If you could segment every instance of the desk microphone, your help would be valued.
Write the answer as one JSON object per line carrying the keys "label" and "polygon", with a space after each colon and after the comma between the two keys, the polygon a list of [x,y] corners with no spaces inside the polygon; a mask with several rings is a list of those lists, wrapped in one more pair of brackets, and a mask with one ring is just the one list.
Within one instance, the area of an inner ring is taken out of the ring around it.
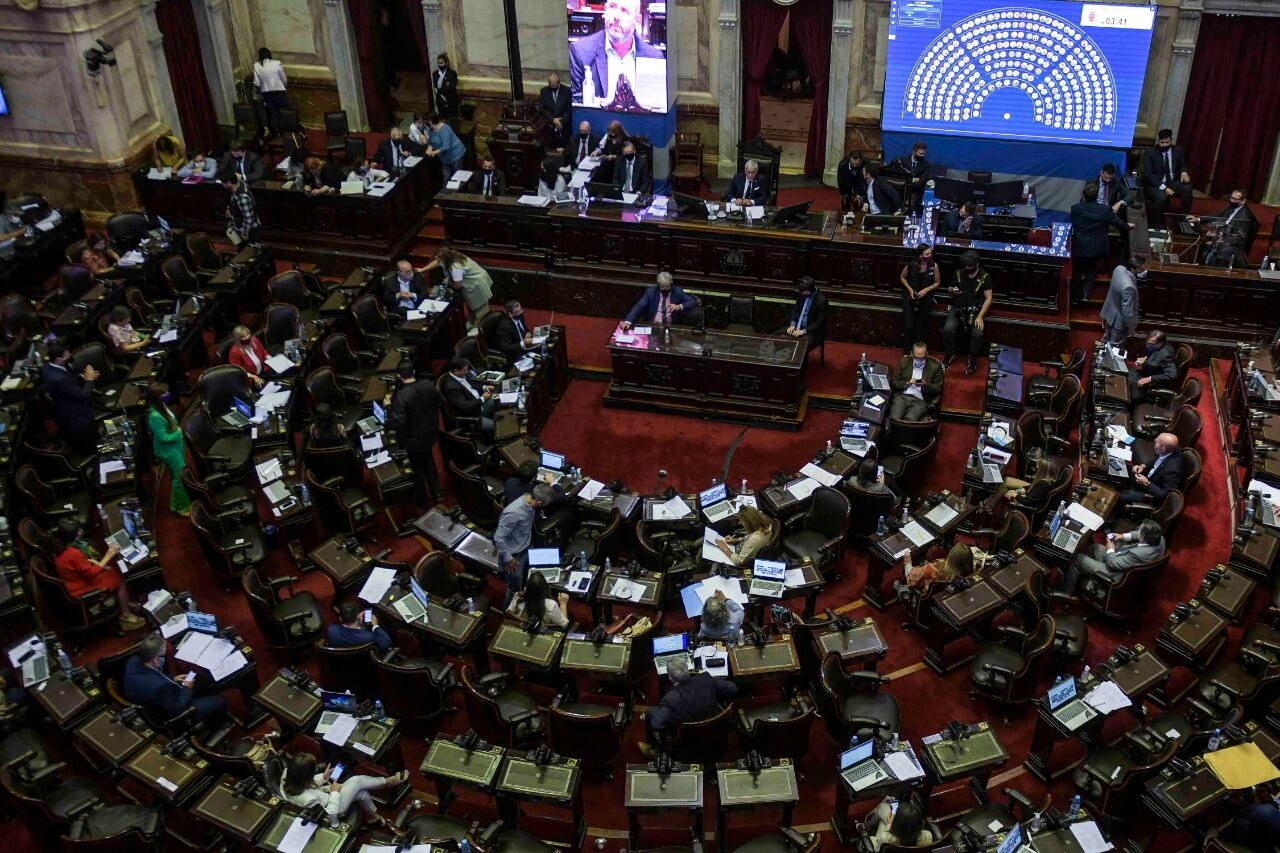
{"label": "desk microphone", "polygon": [[654,494],[660,494],[662,490],[661,487],[662,483],[668,475],[668,471],[664,468],[659,468],[657,472],[654,489]]}
{"label": "desk microphone", "polygon": [[597,624],[588,636],[588,639],[594,644],[598,646],[604,644],[608,638],[604,624]]}
{"label": "desk microphone", "polygon": [[542,620],[539,618],[534,618],[527,620],[521,624],[521,629],[531,635],[536,635],[540,633],[542,628]]}
{"label": "desk microphone", "polygon": [[830,608],[826,608],[824,612],[833,626],[842,633],[848,631],[853,627],[851,622],[842,614],[838,614]]}

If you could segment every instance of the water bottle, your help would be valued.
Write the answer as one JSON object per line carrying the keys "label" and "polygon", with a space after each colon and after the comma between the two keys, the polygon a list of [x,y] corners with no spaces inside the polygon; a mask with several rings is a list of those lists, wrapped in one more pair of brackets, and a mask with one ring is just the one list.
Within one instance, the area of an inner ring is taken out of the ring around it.
{"label": "water bottle", "polygon": [[[473,853],[473,848],[469,841],[465,838],[459,841],[459,853]],[[585,199],[585,190],[583,195]]]}
{"label": "water bottle", "polygon": [[1208,752],[1213,752],[1218,750],[1221,745],[1222,738],[1220,728],[1215,728],[1214,732],[1211,736],[1209,740],[1206,748]]}
{"label": "water bottle", "polygon": [[1085,664],[1082,669],[1080,679],[1082,682],[1088,680],[1090,673],[1090,669],[1089,665]]}
{"label": "water bottle", "polygon": [[474,599],[471,595],[466,600],[466,605],[468,613],[474,612],[475,608]]}
{"label": "water bottle", "polygon": [[[743,478],[741,482],[740,494],[748,494],[748,482],[746,478]],[[5,529],[7,529],[7,521],[5,521]]]}
{"label": "water bottle", "polygon": [[525,391],[523,386],[521,386],[518,392],[517,399],[517,412],[525,412]]}
{"label": "water bottle", "polygon": [[382,700],[378,699],[375,701],[374,712],[375,721],[382,723],[381,722],[385,721],[385,712]]}
{"label": "water bottle", "polygon": [[300,484],[300,495],[303,506],[308,507],[311,505],[311,498],[308,485],[304,482]]}
{"label": "water bottle", "polygon": [[610,573],[612,571],[611,558],[606,557],[604,563],[604,570],[606,574]]}
{"label": "water bottle", "polygon": [[98,515],[104,529],[107,529],[107,514],[102,503],[98,503],[96,506]]}
{"label": "water bottle", "polygon": [[1080,811],[1082,799],[1080,794],[1076,794],[1071,800],[1067,815],[1069,820],[1074,820],[1078,815]]}
{"label": "water bottle", "polygon": [[671,346],[671,333],[670,326],[665,326],[663,330],[663,340],[664,346]]}
{"label": "water bottle", "polygon": [[73,667],[73,663],[70,657],[63,647],[59,645],[56,655],[59,666],[63,672],[69,672]]}
{"label": "water bottle", "polygon": [[197,612],[197,606],[196,601],[193,596],[189,596],[187,602],[187,612],[192,613]]}
{"label": "water bottle", "polygon": [[887,532],[887,526],[885,516],[881,515],[878,519],[877,528],[877,535],[884,536]]}
{"label": "water bottle", "polygon": [[901,523],[904,525],[908,523],[909,519],[909,512],[908,507],[905,503],[902,509],[901,518]]}
{"label": "water bottle", "polygon": [[588,571],[588,564],[587,555],[585,550],[580,550],[579,555],[579,566],[582,571]]}
{"label": "water bottle", "polygon": [[833,445],[831,440],[827,438],[825,449],[827,455],[831,455],[833,452]]}
{"label": "water bottle", "polygon": [[1040,811],[1033,814],[1033,815],[1028,825],[1028,830],[1031,835],[1039,832],[1042,826],[1042,819]]}
{"label": "water bottle", "polygon": [[976,469],[979,465],[977,449],[970,449],[967,466],[970,469]]}
{"label": "water bottle", "polygon": [[895,732],[892,737],[890,748],[891,751],[897,751],[899,748],[899,734]]}
{"label": "water bottle", "polygon": [[1055,516],[1060,523],[1066,512],[1066,504],[1065,500],[1061,500]]}

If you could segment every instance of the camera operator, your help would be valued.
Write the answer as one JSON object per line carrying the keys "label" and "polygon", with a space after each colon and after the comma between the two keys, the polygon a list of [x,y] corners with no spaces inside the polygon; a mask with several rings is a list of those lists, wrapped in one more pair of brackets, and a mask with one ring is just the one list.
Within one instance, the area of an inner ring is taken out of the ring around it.
{"label": "camera operator", "polygon": [[962,256],[962,268],[956,271],[950,290],[952,301],[943,329],[944,351],[944,370],[955,360],[957,336],[962,333],[969,337],[969,353],[966,374],[976,373],[978,358],[984,348],[985,321],[993,300],[993,289],[989,274],[980,266],[978,252],[969,249]]}

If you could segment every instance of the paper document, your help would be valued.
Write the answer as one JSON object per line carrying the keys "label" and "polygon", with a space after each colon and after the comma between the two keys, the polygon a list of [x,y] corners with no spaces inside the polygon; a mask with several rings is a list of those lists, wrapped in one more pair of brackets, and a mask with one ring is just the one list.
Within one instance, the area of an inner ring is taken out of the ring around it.
{"label": "paper document", "polygon": [[383,197],[392,190],[395,184],[383,183],[376,183],[371,185],[367,190],[367,195],[371,197]]}
{"label": "paper document", "polygon": [[293,820],[284,836],[277,846],[278,853],[302,853],[308,844],[318,828],[319,824],[314,821],[304,823],[303,817],[298,817]]}
{"label": "paper document", "polygon": [[427,313],[440,313],[444,311],[448,308],[450,303],[447,301],[427,298],[423,300],[418,306],[418,310]]}
{"label": "paper document", "polygon": [[211,676],[215,681],[220,681],[229,677],[247,665],[248,662],[243,653],[238,650],[227,656],[215,667],[210,670]]}
{"label": "paper document", "polygon": [[168,330],[161,332],[157,338],[158,343],[169,343],[177,340],[178,334],[178,330],[173,328],[168,329]]}
{"label": "paper document", "polygon": [[1262,784],[1280,777],[1280,772],[1253,741],[1233,746],[1222,748],[1214,752],[1204,754],[1205,761],[1224,786],[1230,790],[1239,790]]}
{"label": "paper document", "polygon": [[386,594],[395,578],[396,574],[395,569],[384,567],[378,567],[373,569],[365,583],[358,594],[359,599],[368,603],[375,604],[380,602]]}
{"label": "paper document", "polygon": [[646,588],[642,584],[632,581],[624,579],[617,579],[614,583],[609,594],[615,598],[636,602],[640,601],[644,594]]}
{"label": "paper document", "polygon": [[958,516],[958,512],[953,509],[950,505],[942,501],[923,516],[937,528],[943,528]]}
{"label": "paper document", "polygon": [[636,337],[630,334],[620,333],[615,336],[615,343],[622,344],[631,344],[636,341]]}
{"label": "paper document", "polygon": [[473,172],[469,170],[456,170],[449,180],[464,183],[470,181],[473,176]]}
{"label": "paper document", "polygon": [[676,520],[681,519],[692,514],[692,510],[679,494],[655,507],[655,520]]}
{"label": "paper document", "polygon": [[160,626],[161,633],[165,639],[169,639],[187,630],[189,626],[186,613],[179,613],[169,619]]}
{"label": "paper document", "polygon": [[406,312],[405,319],[408,321],[420,320],[425,318],[426,314],[422,311],[414,309],[410,309]]}
{"label": "paper document", "polygon": [[865,400],[866,404],[876,408],[880,407],[885,403],[885,398],[879,394],[875,394]]}
{"label": "paper document", "polygon": [[585,187],[590,180],[592,172],[580,170],[573,174],[568,184],[568,188],[579,189]]}
{"label": "paper document", "polygon": [[590,588],[594,575],[592,571],[575,570],[570,572],[568,580],[565,584],[566,589],[573,593],[584,594]]}
{"label": "paper document", "polygon": [[795,588],[805,585],[806,581],[805,575],[802,569],[787,568],[785,572],[784,581],[784,585],[789,588]]}
{"label": "paper document", "polygon": [[641,335],[645,336],[654,334],[651,326],[634,326],[632,330],[635,335]]}
{"label": "paper document", "polygon": [[622,201],[626,204],[633,204],[639,196],[639,193],[622,192]]}
{"label": "paper document", "polygon": [[579,498],[589,501],[593,500],[606,488],[605,484],[589,478],[579,491]]}
{"label": "paper document", "polygon": [[211,642],[205,646],[199,657],[195,662],[196,665],[211,671],[224,661],[231,654],[236,651],[235,645],[228,640],[214,636]]}
{"label": "paper document", "polygon": [[288,357],[281,354],[269,356],[266,363],[274,372],[282,374],[287,372],[297,366]]}
{"label": "paper document", "polygon": [[106,484],[111,473],[125,470],[127,466],[125,462],[120,460],[108,460],[100,463],[99,469],[100,475],[100,484]]}
{"label": "paper document", "polygon": [[211,635],[198,632],[189,632],[178,647],[175,656],[177,660],[188,663],[195,664],[205,650],[215,638]]}
{"label": "paper document", "polygon": [[546,207],[550,203],[549,199],[534,195],[524,194],[517,199],[519,204],[538,207]]}
{"label": "paper document", "polygon": [[257,406],[265,409],[278,409],[287,406],[291,395],[290,390],[283,390],[268,394],[260,394],[256,403]]}
{"label": "paper document", "polygon": [[45,644],[37,635],[32,637],[12,647],[8,651],[8,656],[12,667],[16,669],[21,668],[21,658],[29,651],[36,653],[44,652]]}
{"label": "paper document", "polygon": [[1084,701],[1100,713],[1104,715],[1123,708],[1131,706],[1132,702],[1114,681],[1105,681],[1086,694]]}
{"label": "paper document", "polygon": [[1076,503],[1072,503],[1067,508],[1067,515],[1071,518],[1085,526],[1091,532],[1098,530],[1104,522],[1103,518],[1080,504]]}
{"label": "paper document", "polygon": [[265,485],[283,476],[283,469],[279,458],[273,458],[256,465],[256,471],[260,484]]}
{"label": "paper document", "polygon": [[704,527],[704,533],[702,551],[702,558],[717,563],[725,565],[734,565],[733,561],[716,545],[716,540],[722,538],[721,534],[711,527]]}
{"label": "paper document", "polygon": [[500,405],[513,405],[518,403],[519,397],[519,392],[514,391],[512,392],[500,392],[497,398]]}
{"label": "paper document", "polygon": [[1127,445],[1131,444],[1136,440],[1127,431],[1124,425],[1120,424],[1110,424],[1106,426],[1107,439],[1110,444],[1119,441]]}
{"label": "paper document", "polygon": [[885,763],[891,773],[901,781],[906,781],[924,776],[924,771],[914,762],[906,751],[898,751],[888,753],[885,757]]}
{"label": "paper document", "polygon": [[822,485],[819,481],[809,477],[804,477],[796,481],[789,483],[785,490],[790,493],[798,500],[803,500],[809,497],[816,489],[821,487]]}
{"label": "paper document", "polygon": [[799,473],[818,481],[822,485],[828,487],[834,487],[841,481],[841,476],[827,471],[823,469],[811,462],[808,462],[800,469]]}
{"label": "paper document", "polygon": [[1113,849],[1113,845],[1105,840],[1097,824],[1092,820],[1072,823],[1069,828],[1076,841],[1079,845],[1083,853],[1103,853]]}
{"label": "paper document", "polygon": [[745,214],[748,219],[754,220],[763,218],[765,213],[765,207],[761,205],[752,205],[745,208]]}
{"label": "paper document", "polygon": [[360,440],[362,452],[369,452],[383,448],[382,434],[380,432],[369,436],[361,436]]}
{"label": "paper document", "polygon": [[917,548],[922,547],[930,542],[934,539],[933,535],[926,530],[919,522],[914,519],[910,519],[907,524],[901,526],[901,531],[912,543]]}
{"label": "paper document", "polygon": [[747,604],[748,596],[742,591],[741,582],[736,578],[725,578],[718,575],[714,575],[703,580],[700,588],[697,592],[700,599],[704,601],[714,595],[716,591],[722,592],[727,599],[735,601],[741,604]]}
{"label": "paper document", "polygon": [[371,468],[375,468],[392,461],[388,452],[384,448],[365,459],[367,467]]}
{"label": "paper document", "polygon": [[322,737],[324,741],[340,746],[345,745],[350,736],[356,728],[358,721],[353,715],[345,714],[339,714]]}

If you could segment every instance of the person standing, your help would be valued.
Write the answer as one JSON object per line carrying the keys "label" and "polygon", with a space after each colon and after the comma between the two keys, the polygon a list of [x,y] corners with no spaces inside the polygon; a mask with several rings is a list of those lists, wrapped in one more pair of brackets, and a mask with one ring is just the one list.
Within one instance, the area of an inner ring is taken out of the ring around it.
{"label": "person standing", "polygon": [[441,52],[437,57],[437,68],[432,77],[434,89],[435,112],[445,117],[456,117],[459,111],[458,78],[456,71],[452,69],[448,53]]}
{"label": "person standing", "polygon": [[256,210],[256,203],[246,181],[242,180],[238,173],[232,171],[224,180],[224,184],[231,192],[226,211],[227,221],[227,236],[235,246],[243,242],[256,243],[261,240],[261,225]]}
{"label": "person standing", "polygon": [[538,483],[529,494],[523,495],[507,505],[499,516],[493,539],[498,555],[499,566],[506,580],[507,588],[503,604],[503,611],[508,608],[518,592],[522,591],[527,567],[527,552],[531,544],[533,525],[539,509],[551,501],[553,496],[551,488],[543,483]]}
{"label": "person standing", "polygon": [[1113,225],[1126,233],[1129,229],[1129,224],[1117,214],[1121,202],[1115,202],[1115,207],[1097,203],[1101,191],[1096,181],[1085,184],[1080,201],[1073,205],[1070,212],[1071,232],[1071,255],[1072,273],[1070,281],[1070,299],[1073,306],[1083,305],[1088,303],[1099,263],[1109,254],[1108,230]]}
{"label": "person standing", "polygon": [[1146,256],[1131,258],[1128,264],[1117,265],[1113,271],[1105,300],[1100,313],[1103,326],[1103,341],[1119,348],[1126,348],[1128,339],[1136,329],[1139,317],[1139,295],[1137,282],[1146,278],[1148,261]]}
{"label": "person standing", "polygon": [[952,288],[952,304],[943,328],[944,352],[944,371],[956,358],[957,337],[962,333],[966,333],[970,341],[966,374],[976,373],[978,361],[984,346],[985,320],[993,301],[993,287],[988,272],[980,266],[978,253],[971,249],[962,254],[962,269],[956,271]]}
{"label": "person standing", "polygon": [[786,330],[786,334],[793,337],[806,337],[806,354],[824,343],[828,302],[826,295],[819,290],[813,277],[805,275],[796,281],[796,298],[790,322]]}
{"label": "person standing", "polygon": [[402,360],[397,369],[400,386],[390,398],[386,424],[396,433],[397,441],[406,451],[414,472],[415,497],[421,506],[429,506],[441,498],[442,492],[434,457],[434,446],[436,442],[439,418],[445,399],[432,381],[418,381],[413,363],[408,360]]}
{"label": "person standing", "polygon": [[281,126],[280,113],[281,109],[291,109],[292,105],[287,93],[287,77],[283,64],[273,59],[271,51],[265,47],[261,47],[258,54],[259,58],[253,67],[253,76],[254,86],[261,97],[267,112],[270,132],[273,136],[278,134]]}
{"label": "person standing", "polygon": [[171,396],[166,382],[151,382],[144,393],[147,404],[147,423],[152,439],[152,450],[157,461],[169,470],[171,482],[170,507],[171,511],[183,517],[189,517],[191,501],[180,477],[185,465],[185,452],[182,428],[169,407]]}
{"label": "person standing", "polygon": [[61,341],[56,340],[49,343],[47,349],[47,361],[42,372],[42,392],[52,404],[59,434],[74,453],[83,456],[93,456],[97,451],[99,433],[93,410],[93,384],[100,374],[88,363],[80,374],[73,374],[70,370],[71,353]]}
{"label": "person standing", "polygon": [[492,280],[487,272],[473,260],[460,252],[446,247],[439,250],[435,259],[416,271],[423,274],[438,267],[442,269],[447,286],[462,293],[464,301],[471,314],[468,326],[475,326],[490,310],[490,301],[492,297]]}
{"label": "person standing", "polygon": [[458,169],[466,153],[465,147],[445,118],[438,114],[432,114],[427,118],[430,125],[426,156],[439,158],[442,169],[443,180],[447,182]]}
{"label": "person standing", "polygon": [[571,104],[570,89],[562,86],[560,75],[553,70],[548,77],[547,85],[539,91],[539,112],[545,122],[555,128],[557,137],[567,137],[570,123]]}
{"label": "person standing", "polygon": [[916,247],[914,257],[904,266],[900,279],[903,290],[903,335],[902,346],[904,350],[917,341],[928,341],[929,321],[934,299],[933,294],[940,286],[940,271],[934,260],[932,244],[921,243]]}

